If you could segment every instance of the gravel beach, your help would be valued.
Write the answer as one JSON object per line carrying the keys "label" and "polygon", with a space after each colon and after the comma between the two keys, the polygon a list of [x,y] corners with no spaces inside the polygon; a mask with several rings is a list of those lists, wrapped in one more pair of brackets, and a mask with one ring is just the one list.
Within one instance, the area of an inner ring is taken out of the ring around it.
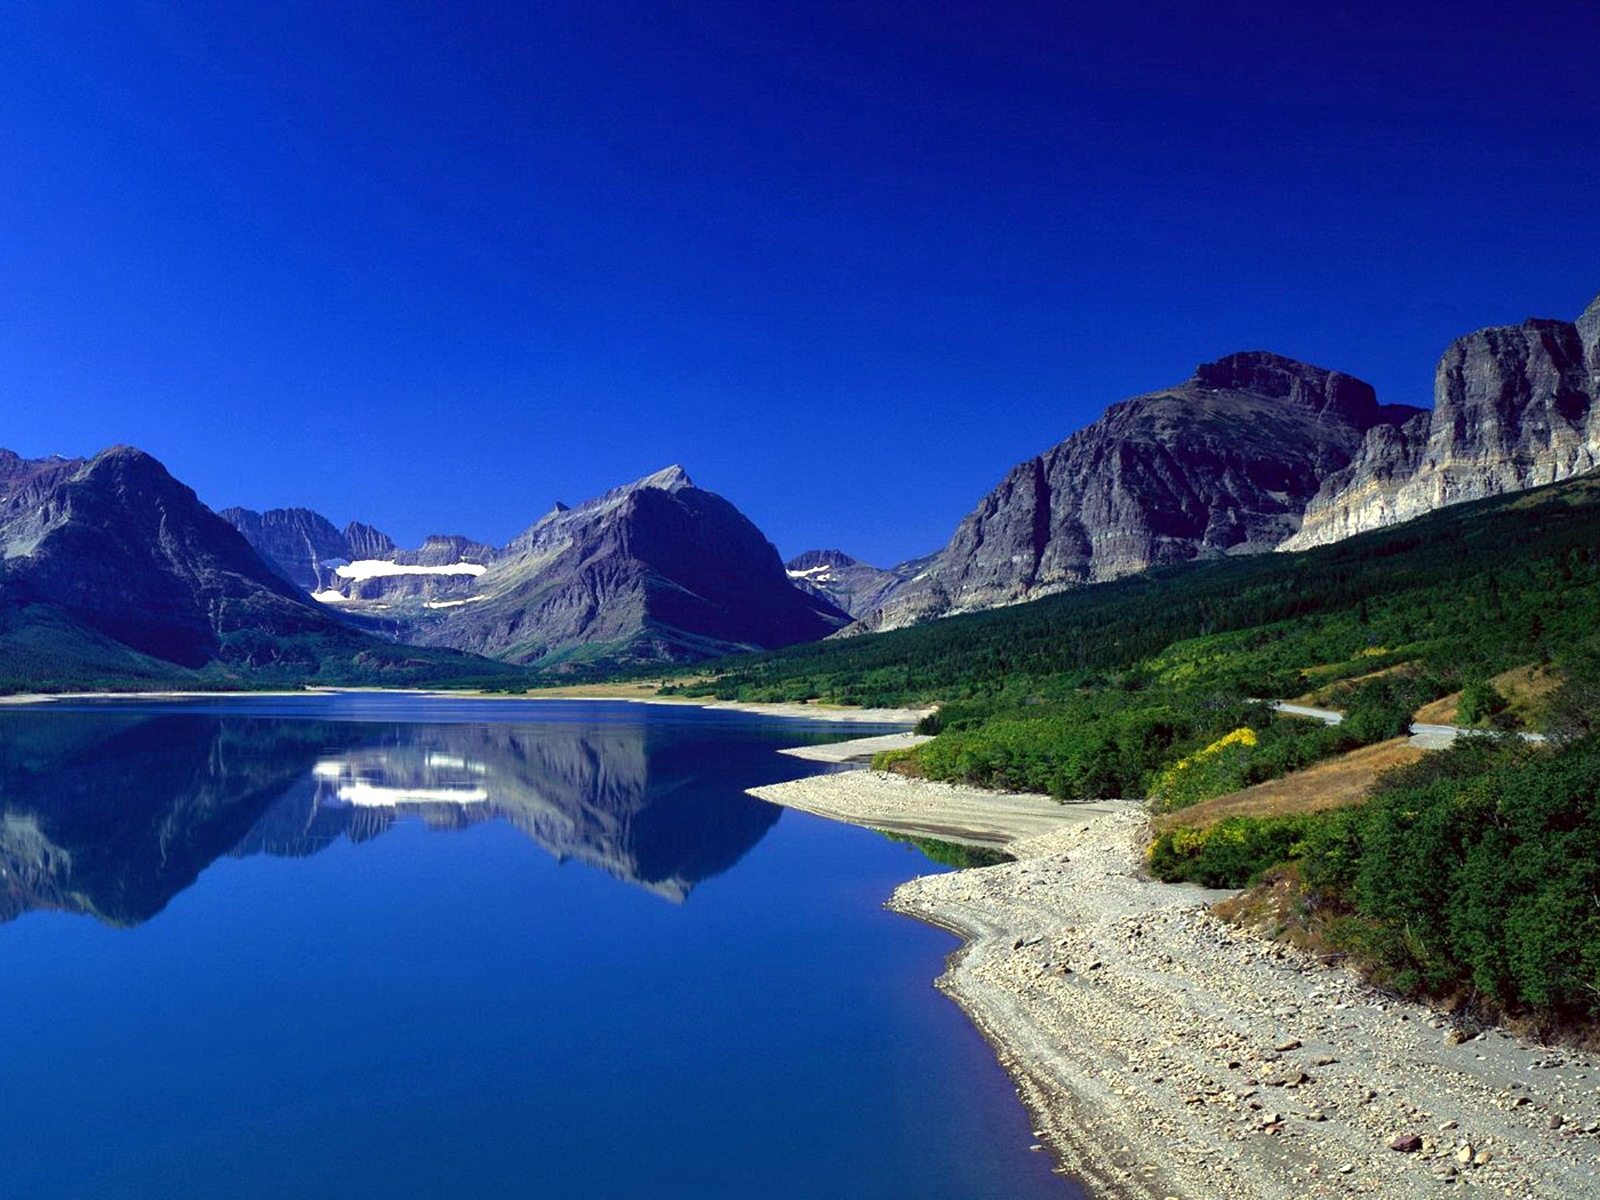
{"label": "gravel beach", "polygon": [[[1121,1197],[1505,1196],[1550,1198],[1600,1196],[1600,1058],[1526,1043],[1500,1031],[1458,1027],[1425,1007],[1380,994],[1347,973],[1213,918],[1207,906],[1227,893],[1156,883],[1141,870],[1148,822],[1135,804],[1059,805],[1040,797],[1006,797],[857,770],[756,791],[794,807],[875,826],[944,837],[966,830],[1017,855],[1015,863],[918,878],[897,888],[888,907],[949,930],[964,939],[938,983],[986,1034],[1033,1116],[1039,1141],[1097,1195]],[[982,796],[995,803],[987,819],[972,812]],[[1041,833],[1041,804],[1060,815]]]}

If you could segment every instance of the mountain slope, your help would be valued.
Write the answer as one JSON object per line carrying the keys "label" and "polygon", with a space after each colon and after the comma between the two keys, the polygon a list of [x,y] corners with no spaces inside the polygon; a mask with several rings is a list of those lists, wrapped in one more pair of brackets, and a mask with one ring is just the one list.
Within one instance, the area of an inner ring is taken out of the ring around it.
{"label": "mountain slope", "polygon": [[403,642],[456,648],[522,663],[679,661],[821,638],[847,623],[849,617],[825,596],[813,596],[792,583],[766,537],[726,499],[695,487],[680,467],[671,467],[575,507],[560,504],[502,549],[459,536],[432,535],[418,550],[403,550],[368,526],[352,524],[341,534],[326,518],[307,510],[225,510],[224,515],[287,577],[339,618]]}
{"label": "mountain slope", "polygon": [[118,447],[86,460],[27,460],[0,450],[0,543],[5,559],[0,576],[0,681],[9,686],[78,686],[97,679],[213,679],[284,678],[381,676],[408,660],[414,668],[485,674],[499,668],[427,652],[413,654],[357,633],[311,602],[262,560],[232,526],[212,512],[152,457],[131,447]]}
{"label": "mountain slope", "polygon": [[682,692],[778,702],[811,697],[870,706],[945,703],[954,710],[989,702],[1028,713],[1040,697],[1077,698],[1087,688],[1113,702],[1144,703],[1157,688],[1182,689],[1203,706],[1216,693],[1290,697],[1344,678],[1368,678],[1404,663],[1425,663],[1443,674],[1484,678],[1513,666],[1600,646],[1600,548],[1600,472],[1524,493],[1453,506],[1406,523],[1301,552],[1190,562],[1015,605],[889,631],[738,658],[697,670]]}
{"label": "mountain slope", "polygon": [[374,528],[353,522],[341,532],[323,515],[305,508],[276,509],[262,512],[232,506],[217,513],[237,529],[261,557],[304,592],[311,593],[333,586],[335,566],[342,562],[386,556],[396,550],[393,540]]}
{"label": "mountain slope", "polygon": [[752,523],[724,498],[696,487],[676,465],[573,508],[559,506],[503,549],[475,583],[471,600],[443,610],[415,631],[420,640],[521,662],[551,664],[575,659],[613,663],[702,658],[742,648],[771,647],[820,638],[846,623],[846,615],[826,601],[805,594],[791,584],[775,549]]}
{"label": "mountain slope", "polygon": [[892,591],[863,622],[863,628],[895,628],[926,617],[1004,605],[1178,561],[1271,550],[1298,529],[1301,512],[1325,477],[1346,465],[1372,430],[1400,425],[1420,411],[1404,406],[1380,406],[1370,386],[1351,377],[1264,352],[1248,352],[1203,365],[1183,385],[1124,401],[1047,453],[1016,467],[960,525],[949,543],[919,577]]}
{"label": "mountain slope", "polygon": [[1542,485],[1579,475],[1600,465],[1600,300],[1599,296],[1576,322],[1534,319],[1517,326],[1483,329],[1458,340],[1446,350],[1436,370],[1433,408],[1396,430],[1373,430],[1349,465],[1327,478],[1307,506],[1302,529],[1281,548],[1303,549],[1411,518],[1444,506]]}
{"label": "mountain slope", "polygon": [[931,562],[932,556],[916,559],[889,569],[878,568],[862,562],[838,550],[812,550],[795,557],[785,564],[786,572],[793,583],[803,591],[827,601],[857,620],[875,610],[891,592],[913,578]]}

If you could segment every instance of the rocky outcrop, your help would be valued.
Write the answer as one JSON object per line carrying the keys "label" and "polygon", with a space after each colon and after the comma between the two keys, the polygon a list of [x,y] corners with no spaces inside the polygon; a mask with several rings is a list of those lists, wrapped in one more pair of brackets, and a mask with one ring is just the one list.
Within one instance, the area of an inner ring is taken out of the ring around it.
{"label": "rocky outcrop", "polygon": [[857,619],[877,609],[890,593],[914,577],[931,562],[931,555],[886,569],[871,566],[837,550],[812,550],[795,557],[785,564],[787,574],[796,587],[827,601]]}
{"label": "rocky outcrop", "polygon": [[825,600],[808,595],[792,585],[775,550],[756,527],[725,499],[695,486],[681,467],[673,466],[572,508],[559,505],[498,553],[466,597],[415,628],[417,639],[524,663],[552,664],[572,660],[623,662],[690,660],[743,649],[768,648],[819,638],[847,623],[847,615]]}
{"label": "rocky outcrop", "polygon": [[1591,392],[1600,392],[1600,296],[1597,297],[1575,323],[1584,349],[1589,375]]}
{"label": "rocky outcrop", "polygon": [[427,536],[422,546],[415,550],[395,550],[383,557],[402,565],[441,566],[459,564],[488,565],[499,555],[494,547],[460,535],[434,535]]}
{"label": "rocky outcrop", "polygon": [[397,551],[397,546],[389,536],[369,525],[353,521],[347,524],[343,532],[347,557],[352,560],[386,559]]}
{"label": "rocky outcrop", "polygon": [[1398,431],[1372,431],[1348,467],[1329,476],[1307,506],[1300,532],[1280,547],[1289,550],[1307,548],[1415,517],[1441,507],[1560,481],[1600,466],[1600,302],[1598,298],[1577,322],[1536,319],[1515,326],[1484,329],[1456,341],[1445,352],[1436,370],[1433,408]]}
{"label": "rocky outcrop", "polygon": [[[258,553],[286,579],[308,593],[328,587],[333,565],[353,558],[348,537],[321,514],[305,508],[274,509],[263,513],[231,506],[217,514],[235,527]],[[383,535],[362,525],[374,544],[387,543],[392,551],[393,543]]]}
{"label": "rocky outcrop", "polygon": [[1419,409],[1379,405],[1372,387],[1352,377],[1264,352],[1249,352],[1202,365],[1184,385],[1124,401],[1050,451],[1015,468],[960,525],[950,542],[917,577],[894,589],[857,628],[892,628],[931,616],[1008,604],[1158,566],[1201,558],[1271,550],[1297,531],[1302,511],[1327,476],[1346,466],[1368,436],[1393,436]]}
{"label": "rocky outcrop", "polygon": [[231,507],[220,512],[283,577],[320,602],[364,601],[382,604],[400,602],[449,602],[469,595],[476,575],[497,556],[494,548],[461,535],[429,535],[418,549],[400,549],[392,538],[369,525],[351,521],[341,532],[323,515],[303,508],[275,509],[262,513]]}

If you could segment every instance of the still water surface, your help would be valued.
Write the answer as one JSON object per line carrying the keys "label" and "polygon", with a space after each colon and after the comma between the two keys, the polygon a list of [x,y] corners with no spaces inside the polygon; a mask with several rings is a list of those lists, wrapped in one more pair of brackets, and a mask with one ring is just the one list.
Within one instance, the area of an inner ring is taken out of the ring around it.
{"label": "still water surface", "polygon": [[897,881],[936,867],[874,833],[781,811],[743,796],[743,789],[817,770],[775,749],[869,733],[868,729],[644,705],[349,697],[48,705],[0,711],[0,918],[0,1193],[20,1197],[879,1197],[1020,1198],[1077,1196],[1029,1146],[1028,1120],[982,1039],[930,984],[953,939],[880,908]]}

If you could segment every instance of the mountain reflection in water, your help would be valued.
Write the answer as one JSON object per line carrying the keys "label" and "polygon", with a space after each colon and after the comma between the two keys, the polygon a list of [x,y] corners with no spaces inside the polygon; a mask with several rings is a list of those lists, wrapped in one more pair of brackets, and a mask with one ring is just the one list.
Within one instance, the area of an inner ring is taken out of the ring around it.
{"label": "mountain reflection in water", "polygon": [[[559,859],[579,861],[680,903],[700,881],[729,869],[764,836],[779,813],[728,785],[701,785],[707,754],[725,759],[730,747],[711,732],[628,724],[528,724],[363,722],[179,713],[32,710],[0,713],[0,920],[40,908],[85,913],[115,925],[136,925],[153,917],[221,855],[313,855],[341,838],[358,843],[380,835],[400,820],[419,819],[435,829],[458,829],[483,821],[504,820]],[[736,751],[771,758],[771,747],[756,743]]]}

